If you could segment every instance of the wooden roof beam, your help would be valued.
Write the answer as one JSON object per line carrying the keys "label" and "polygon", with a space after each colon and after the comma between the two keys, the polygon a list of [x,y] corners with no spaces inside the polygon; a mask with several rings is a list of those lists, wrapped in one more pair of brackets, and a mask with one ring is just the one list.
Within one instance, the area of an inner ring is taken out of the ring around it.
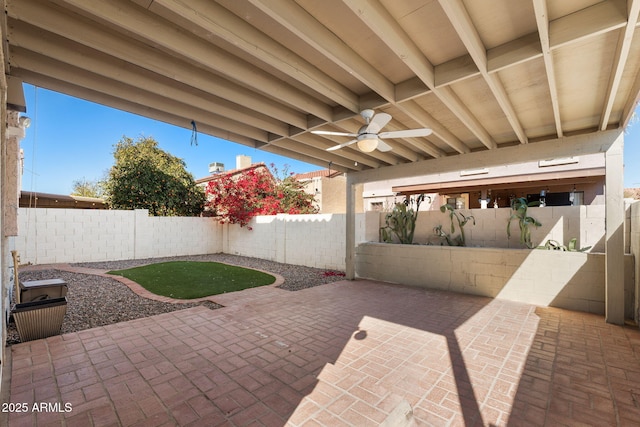
{"label": "wooden roof beam", "polygon": [[[268,146],[263,150],[289,158],[295,159],[312,164],[315,164],[323,168],[329,168],[329,162],[326,164],[321,164],[318,159],[289,150],[285,148],[274,146]],[[334,172],[348,173],[354,171],[354,169],[349,168],[331,163],[331,170]]]}
{"label": "wooden roof beam", "polygon": [[[470,148],[461,141],[452,133],[422,108],[414,101],[407,101],[399,105],[407,114],[420,123],[432,129],[434,135],[450,146],[456,151],[461,154],[471,152]],[[441,157],[446,154],[440,150],[435,154],[440,154],[433,157]]]}
{"label": "wooden roof beam", "polygon": [[[383,152],[376,150],[370,153],[364,153],[357,149],[355,143],[354,145],[330,152],[339,156],[346,157],[354,161],[368,165],[372,162],[380,166],[384,163],[388,165],[393,165],[402,163],[405,161],[399,161],[400,157],[392,152]],[[345,137],[319,136],[308,134],[295,136],[293,139],[306,144],[311,144],[326,149],[348,141]],[[331,143],[327,143],[324,141],[331,141]],[[325,140],[319,145],[321,140]]]}
{"label": "wooden roof beam", "polygon": [[190,86],[184,85],[157,75],[145,69],[140,69],[119,59],[105,55],[52,34],[43,35],[41,31],[31,28],[25,28],[22,24],[12,26],[12,33],[21,42],[12,44],[46,57],[77,67],[107,78],[111,76],[118,76],[118,80],[123,83],[151,93],[161,94],[166,97],[250,126],[280,135],[287,135],[289,131],[289,125],[214,96],[209,96]]}
{"label": "wooden roof beam", "polygon": [[354,166],[352,165],[357,162],[362,170],[362,165],[372,168],[378,168],[384,165],[383,163],[357,150],[348,150],[326,151],[326,149],[336,145],[338,143],[326,138],[318,137],[308,133],[298,135],[288,138],[299,143],[327,152],[325,153],[322,158],[341,164]]}
{"label": "wooden roof beam", "polygon": [[[409,160],[416,161],[424,160],[426,157],[424,154],[434,158],[441,157],[446,154],[432,143],[423,138],[402,138],[401,140],[404,144],[408,146],[413,147],[413,150],[418,150],[414,152],[413,159],[409,158]],[[397,152],[397,144],[389,143],[389,139],[384,139],[385,143],[393,146],[395,151]]]}
{"label": "wooden roof beam", "polygon": [[431,90],[462,122],[488,149],[497,148],[497,144],[477,119],[449,87],[441,88],[436,88],[434,67],[410,38],[382,5],[364,0],[343,0],[356,16],[378,36],[381,42],[385,43]]}
{"label": "wooden roof beam", "polygon": [[[252,4],[311,46],[329,60],[336,64],[370,88],[389,103],[395,103],[395,89],[393,84],[373,66],[364,60],[361,56],[296,3],[284,0],[249,0]],[[359,109],[351,111],[359,113]]]}
{"label": "wooden roof beam", "polygon": [[[407,138],[403,138],[396,140],[392,138],[386,138],[381,140],[385,143],[393,148],[392,153],[407,160],[412,162],[415,161],[424,160],[425,156],[413,150],[409,149],[404,145],[397,142],[397,141],[401,141],[408,145],[412,145]],[[401,130],[397,127],[388,126],[384,128],[389,131],[396,130]],[[376,150],[374,153],[378,152]],[[414,140],[417,138],[413,138]]]}
{"label": "wooden roof beam", "polygon": [[[414,102],[413,98],[425,95],[427,93],[431,92],[419,78],[411,78],[396,85],[396,97],[397,103],[395,106],[410,116],[421,126],[431,128],[436,136],[446,144],[450,146],[455,150],[460,153],[470,152],[470,149],[428,113]],[[413,138],[412,140],[406,139],[404,141],[433,157],[437,158],[447,154],[430,142],[424,139]],[[391,104],[387,102],[382,102],[378,100],[374,105],[367,104],[369,108],[380,109]]]}
{"label": "wooden roof beam", "polygon": [[607,0],[557,19],[550,22],[549,29],[550,44],[552,49],[554,49],[591,37],[615,30],[624,27],[627,22],[627,17],[624,12],[625,8],[620,5],[625,3],[625,0]]}
{"label": "wooden roof beam", "polygon": [[486,48],[484,46],[466,9],[461,0],[440,0],[440,5],[444,11],[470,55],[478,69],[497,101],[510,124],[514,132],[521,143],[528,143],[528,139],[517,115],[502,83],[496,74],[492,74],[488,73]]}
{"label": "wooden roof beam", "polygon": [[[627,24],[627,17],[620,13],[620,9],[615,2],[610,0],[599,3],[567,16],[556,19],[548,23],[548,29],[549,47],[551,51],[568,44],[576,42],[588,37],[619,29]],[[531,33],[486,51],[488,73],[495,73],[499,71],[542,56],[542,51],[539,33]],[[434,70],[436,87],[446,86],[467,79],[478,76],[480,72],[470,55],[464,55],[435,66]],[[396,98],[397,102],[429,93],[430,89],[426,88],[421,88],[410,80],[399,83],[396,87],[405,89]],[[580,25],[575,26],[576,14],[580,17]]]}
{"label": "wooden roof beam", "polygon": [[628,9],[627,25],[620,31],[613,67],[613,71],[610,75],[606,95],[607,97],[601,118],[599,127],[602,132],[607,129],[613,106],[622,77],[623,73],[630,51],[632,42],[640,13],[640,0],[631,0],[627,3]]}
{"label": "wooden roof beam", "polygon": [[[144,105],[121,99],[104,92],[100,92],[77,85],[72,82],[61,81],[46,75],[23,69],[17,69],[13,71],[16,77],[22,78],[26,82],[37,86],[43,87],[81,99],[89,100],[109,107],[139,115],[187,129],[191,129],[191,125],[184,117],[171,113],[163,111]],[[198,124],[198,132],[257,149],[255,140],[203,122]]]}
{"label": "wooden roof beam", "polygon": [[[181,116],[190,118],[200,124],[206,123],[226,129],[231,133],[264,142],[268,142],[268,133],[262,130],[251,127],[245,124],[216,115],[209,112],[158,94],[144,91],[131,86],[87,71],[37,54],[20,48],[13,48],[11,58],[15,69],[30,70],[38,74],[50,76],[54,79],[81,87],[90,88],[94,91],[101,92],[123,100],[130,100],[137,104],[153,106],[157,110],[172,114],[176,111],[180,111]],[[84,95],[83,99],[88,99]]]}
{"label": "wooden roof beam", "polygon": [[359,113],[358,96],[322,72],[286,47],[275,41],[236,15],[214,2],[207,0],[191,0],[187,2],[176,0],[155,0],[150,8],[151,12],[162,7],[198,26],[223,40],[282,72],[291,78],[314,90],[338,104],[354,112]]}
{"label": "wooden roof beam", "polygon": [[83,34],[83,44],[106,54],[117,52],[116,56],[122,60],[175,80],[180,76],[189,76],[189,82],[200,90],[243,106],[300,128],[307,128],[307,115],[264,96],[251,91],[231,81],[214,76],[210,73],[179,60],[167,61],[162,54],[153,49],[145,49],[135,42],[125,40],[95,25],[75,19],[44,3],[34,3],[28,8],[25,2],[10,2],[8,9],[9,17],[20,22],[25,22],[36,27],[40,27],[70,40],[75,40],[78,34]]}
{"label": "wooden roof beam", "polygon": [[291,158],[295,158],[299,160],[318,165],[322,165],[323,161],[326,167],[330,161],[332,165],[332,169],[344,172],[360,171],[368,168],[361,165],[355,166],[354,162],[328,152],[316,148],[312,146],[301,144],[296,144],[295,148],[291,148],[291,140],[283,139],[274,144],[259,148],[262,150],[278,154]]}
{"label": "wooden roof beam", "polygon": [[555,69],[551,50],[549,32],[549,18],[546,4],[546,0],[533,0],[534,11],[537,25],[541,49],[549,88],[551,105],[555,123],[557,137],[562,137],[563,133],[559,102],[555,74]]}
{"label": "wooden roof beam", "polygon": [[87,2],[83,0],[59,0],[62,2],[85,13],[93,16],[149,42],[149,44],[159,46],[177,56],[183,56],[223,75],[267,96],[277,93],[280,101],[300,110],[308,112],[326,120],[331,120],[331,107],[289,85],[281,80],[263,73],[255,72],[255,68],[214,45],[194,36],[187,34],[174,26],[161,24],[159,20],[155,19],[136,6],[127,1],[117,0],[112,0],[108,2]]}

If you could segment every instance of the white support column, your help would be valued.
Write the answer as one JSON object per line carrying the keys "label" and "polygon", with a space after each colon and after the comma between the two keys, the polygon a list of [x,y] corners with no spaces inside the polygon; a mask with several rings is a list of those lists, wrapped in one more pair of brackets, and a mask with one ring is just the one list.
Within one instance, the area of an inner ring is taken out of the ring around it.
{"label": "white support column", "polygon": [[625,215],[623,195],[623,143],[624,135],[622,131],[605,153],[605,165],[606,169],[605,186],[605,312],[606,322],[620,325],[624,324],[624,227]]}
{"label": "white support column", "polygon": [[352,174],[348,173],[346,183],[346,203],[347,207],[346,214],[346,244],[345,267],[346,278],[350,280],[355,279],[355,214],[356,207],[355,205],[356,195],[356,186],[353,180]]}
{"label": "white support column", "polygon": [[481,191],[480,200],[481,209],[487,209],[489,201],[488,196],[487,190],[486,189],[482,189]]}

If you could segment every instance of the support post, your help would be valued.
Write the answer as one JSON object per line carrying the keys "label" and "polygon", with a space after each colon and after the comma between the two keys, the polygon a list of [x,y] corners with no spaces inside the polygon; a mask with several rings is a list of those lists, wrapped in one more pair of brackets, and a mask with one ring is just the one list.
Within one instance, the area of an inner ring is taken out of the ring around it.
{"label": "support post", "polygon": [[481,190],[480,201],[481,209],[487,209],[489,201],[487,189],[483,189]]}
{"label": "support post", "polygon": [[351,280],[355,280],[355,215],[356,185],[353,181],[352,174],[347,174],[346,187],[346,225],[345,229],[346,239],[345,272],[346,279]]}
{"label": "support post", "polygon": [[623,144],[624,134],[621,130],[618,136],[605,153],[605,165],[606,169],[605,184],[605,318],[606,322],[620,325],[624,324],[624,227],[625,213],[623,195],[624,188],[623,181]]}

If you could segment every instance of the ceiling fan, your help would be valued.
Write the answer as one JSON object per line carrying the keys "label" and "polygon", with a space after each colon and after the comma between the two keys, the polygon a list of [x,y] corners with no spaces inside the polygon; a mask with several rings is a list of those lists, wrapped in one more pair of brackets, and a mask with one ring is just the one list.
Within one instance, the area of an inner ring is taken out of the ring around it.
{"label": "ceiling fan", "polygon": [[428,128],[381,132],[379,131],[391,120],[392,116],[386,113],[380,113],[376,114],[372,109],[365,109],[360,114],[365,120],[366,124],[359,129],[357,133],[338,132],[330,131],[311,131],[311,133],[318,135],[348,136],[357,138],[345,143],[328,148],[327,151],[331,151],[343,148],[356,143],[359,149],[364,152],[371,152],[376,149],[385,152],[393,149],[381,139],[386,138],[398,138],[421,137],[430,135],[433,131]]}

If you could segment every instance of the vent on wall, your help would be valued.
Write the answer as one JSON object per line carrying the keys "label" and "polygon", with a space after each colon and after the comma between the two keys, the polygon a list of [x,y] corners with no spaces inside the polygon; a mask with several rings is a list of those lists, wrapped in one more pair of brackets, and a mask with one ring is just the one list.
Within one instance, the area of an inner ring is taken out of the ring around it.
{"label": "vent on wall", "polygon": [[579,162],[579,158],[577,157],[566,157],[564,158],[560,158],[545,160],[540,160],[539,163],[539,167],[545,167],[563,165],[570,164],[574,164]]}
{"label": "vent on wall", "polygon": [[489,169],[487,168],[484,168],[480,169],[468,170],[460,171],[460,176],[469,176],[476,175],[487,174],[489,173]]}

